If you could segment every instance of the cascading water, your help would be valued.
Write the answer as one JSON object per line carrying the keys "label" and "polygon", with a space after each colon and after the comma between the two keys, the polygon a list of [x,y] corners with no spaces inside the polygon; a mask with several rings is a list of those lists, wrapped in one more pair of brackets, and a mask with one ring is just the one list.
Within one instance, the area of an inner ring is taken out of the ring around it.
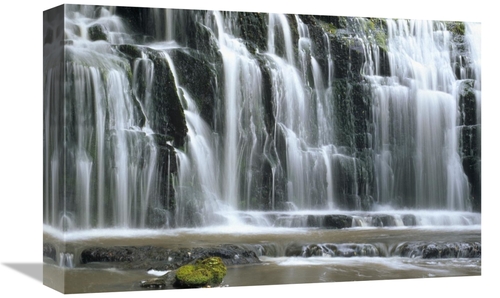
{"label": "cascading water", "polygon": [[460,160],[458,146],[459,145],[457,128],[458,110],[457,97],[452,96],[458,85],[451,63],[452,59],[450,51],[450,33],[445,29],[444,24],[427,21],[398,21],[388,20],[388,55],[391,77],[381,77],[377,69],[371,72],[375,75],[368,76],[374,87],[374,98],[375,108],[373,112],[374,123],[376,128],[374,138],[375,142],[377,183],[376,200],[382,203],[390,203],[393,198],[402,198],[403,206],[413,206],[420,208],[459,210],[471,210],[469,185]]}
{"label": "cascading water", "polygon": [[[156,145],[147,122],[140,113],[143,108],[137,109],[140,104],[132,91],[129,79],[131,71],[127,61],[116,56],[110,44],[132,42],[120,20],[102,7],[98,18],[94,19],[85,15],[85,9],[69,12],[64,32],[67,42],[64,53],[64,92],[62,106],[57,109],[47,108],[47,119],[54,117],[51,113],[58,113],[57,117],[63,117],[65,131],[52,131],[45,135],[47,144],[59,143],[53,139],[62,138],[63,145],[52,153],[49,169],[53,178],[58,179],[45,187],[50,194],[45,201],[47,208],[45,221],[56,227],[65,228],[69,225],[83,229],[96,227],[101,228],[112,226],[129,227],[144,226],[147,208],[154,193],[156,177]],[[56,105],[55,101],[61,100],[58,94],[54,96],[51,92],[58,91],[47,88],[47,104]],[[58,224],[58,218],[65,218],[63,227]],[[111,42],[100,40],[105,33]],[[50,154],[51,150],[46,150],[46,154]],[[90,10],[91,16],[95,12]],[[64,154],[57,151],[64,150]]]}
{"label": "cascading water", "polygon": [[[44,223],[60,229],[186,227],[227,223],[237,212],[240,220],[250,215],[249,211],[275,212],[372,211],[382,206],[397,209],[471,211],[480,202],[477,170],[481,155],[473,140],[479,140],[480,118],[480,61],[477,26],[468,23],[462,33],[457,33],[444,22],[404,20],[378,20],[359,18],[315,19],[307,16],[275,14],[251,14],[254,24],[238,13],[150,9],[139,12],[154,19],[155,26],[147,27],[133,19],[127,24],[138,26],[139,38],[117,15],[127,19],[130,9],[70,5],[66,7],[64,35],[64,93],[60,96],[50,82],[60,77],[55,68],[46,73],[45,126],[53,129],[45,131],[45,174]],[[55,114],[68,129],[62,130],[51,124],[51,116]],[[465,99],[471,91],[474,97],[473,108]],[[251,30],[260,30],[261,36],[252,35]]]}
{"label": "cascading water", "polygon": [[[147,267],[148,272],[166,272],[202,253],[222,255],[229,264],[256,264],[231,271],[226,282],[232,285],[354,280],[434,276],[479,275],[481,270],[481,92],[480,24],[473,23],[320,16],[121,7],[64,5],[64,21],[44,22],[44,262],[69,272],[67,292],[89,291],[80,279],[88,269],[97,280],[119,274],[117,284],[123,284],[123,274],[134,275],[127,269]],[[91,289],[116,290],[116,285]],[[302,266],[298,275],[287,269]],[[109,265],[117,271],[101,271]]]}

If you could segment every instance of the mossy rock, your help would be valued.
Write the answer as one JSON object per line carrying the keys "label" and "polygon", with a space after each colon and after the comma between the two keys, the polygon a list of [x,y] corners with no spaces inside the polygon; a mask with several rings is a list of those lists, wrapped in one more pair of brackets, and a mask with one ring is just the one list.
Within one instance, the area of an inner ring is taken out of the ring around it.
{"label": "mossy rock", "polygon": [[176,278],[180,286],[185,287],[203,287],[209,285],[209,284],[213,277],[211,272],[204,268],[194,265],[189,264],[179,268],[176,274]]}
{"label": "mossy rock", "polygon": [[197,261],[197,265],[200,267],[205,268],[209,271],[210,271],[212,275],[211,284],[220,284],[225,276],[227,271],[227,269],[225,265],[220,257],[210,257],[205,259]]}
{"label": "mossy rock", "polygon": [[107,41],[107,36],[105,27],[99,24],[97,24],[88,28],[88,36],[91,41],[95,41],[102,40]]}
{"label": "mossy rock", "polygon": [[452,34],[462,36],[464,36],[466,32],[465,23],[463,22],[457,21],[451,22],[446,22],[446,27],[448,31],[452,32]]}
{"label": "mossy rock", "polygon": [[199,260],[194,264],[185,265],[179,268],[176,273],[176,280],[179,286],[185,288],[195,288],[213,286],[221,284],[223,279],[226,275],[227,269],[220,257],[210,257],[205,259]]}

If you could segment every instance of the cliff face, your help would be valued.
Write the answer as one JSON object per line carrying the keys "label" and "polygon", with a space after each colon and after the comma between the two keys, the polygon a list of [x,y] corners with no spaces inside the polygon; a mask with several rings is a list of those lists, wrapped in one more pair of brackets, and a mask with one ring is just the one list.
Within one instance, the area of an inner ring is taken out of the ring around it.
{"label": "cliff face", "polygon": [[[58,179],[65,173],[65,181],[73,191],[62,193],[60,185],[46,181],[45,222],[53,222],[62,199],[67,201],[74,221],[85,226],[130,225],[135,226],[191,226],[219,220],[215,214],[221,204],[237,209],[281,210],[290,208],[368,210],[377,204],[403,208],[424,208],[480,211],[480,77],[469,37],[469,24],[304,15],[269,15],[264,13],[191,11],[121,7],[65,6],[70,21],[65,27],[65,120],[69,130],[50,135],[45,127],[45,142],[60,149],[47,148],[44,160],[48,175]],[[45,112],[61,115],[61,108],[47,96]],[[64,170],[57,160],[57,149],[66,152]],[[91,22],[84,22],[78,15],[90,12]],[[47,93],[56,92],[46,86]]]}

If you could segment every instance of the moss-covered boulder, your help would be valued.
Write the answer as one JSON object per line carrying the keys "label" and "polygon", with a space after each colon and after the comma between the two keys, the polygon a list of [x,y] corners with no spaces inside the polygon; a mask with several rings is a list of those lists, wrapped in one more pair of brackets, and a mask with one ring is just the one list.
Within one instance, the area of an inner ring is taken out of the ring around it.
{"label": "moss-covered boulder", "polygon": [[193,264],[184,265],[177,270],[176,275],[176,282],[179,287],[186,288],[192,288],[214,286],[221,284],[223,279],[226,275],[227,269],[220,257],[211,257],[202,259]]}
{"label": "moss-covered boulder", "polygon": [[183,266],[179,268],[176,274],[176,278],[178,282],[181,287],[202,287],[207,286],[212,278],[212,275],[210,271],[202,267],[197,266],[195,265],[189,264]]}
{"label": "moss-covered boulder", "polygon": [[206,269],[211,272],[212,276],[212,280],[211,278],[210,283],[216,285],[221,283],[227,272],[227,269],[225,265],[220,257],[210,257],[197,262],[198,267],[206,268]]}

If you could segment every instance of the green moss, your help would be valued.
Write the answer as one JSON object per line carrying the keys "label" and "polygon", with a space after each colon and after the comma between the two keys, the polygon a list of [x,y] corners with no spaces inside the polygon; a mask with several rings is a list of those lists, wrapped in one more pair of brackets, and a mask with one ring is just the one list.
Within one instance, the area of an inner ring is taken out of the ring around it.
{"label": "green moss", "polygon": [[385,20],[378,18],[367,18],[365,23],[364,24],[364,28],[365,32],[369,33],[372,32],[373,36],[375,42],[378,47],[385,51],[388,51],[387,42],[387,35],[385,29]]}
{"label": "green moss", "polygon": [[179,268],[176,273],[176,279],[181,287],[185,287],[190,288],[212,286],[220,284],[225,276],[227,271],[227,269],[223,262],[221,258],[217,257],[210,257],[205,259],[197,261],[194,265],[192,264],[186,265]]}
{"label": "green moss", "polygon": [[194,265],[186,265],[179,268],[176,274],[176,278],[183,286],[190,287],[201,287],[205,286],[209,284],[213,277],[210,271],[204,268],[200,268]]}
{"label": "green moss", "polygon": [[337,30],[336,26],[334,24],[321,21],[318,21],[318,22],[325,32],[329,33],[330,34],[335,35]]}
{"label": "green moss", "polygon": [[378,46],[382,49],[387,52],[388,51],[387,42],[387,37],[384,31],[379,31],[375,32],[375,41]]}
{"label": "green moss", "polygon": [[461,35],[461,36],[465,35],[465,24],[466,23],[457,21],[455,22],[446,22],[446,26],[447,30],[451,32],[456,35]]}
{"label": "green moss", "polygon": [[366,24],[366,29],[373,30],[375,30],[375,24],[371,19],[367,19]]}
{"label": "green moss", "polygon": [[211,257],[197,262],[197,265],[210,271],[212,275],[211,283],[214,284],[220,284],[225,276],[227,271],[227,269],[222,260],[220,257]]}

